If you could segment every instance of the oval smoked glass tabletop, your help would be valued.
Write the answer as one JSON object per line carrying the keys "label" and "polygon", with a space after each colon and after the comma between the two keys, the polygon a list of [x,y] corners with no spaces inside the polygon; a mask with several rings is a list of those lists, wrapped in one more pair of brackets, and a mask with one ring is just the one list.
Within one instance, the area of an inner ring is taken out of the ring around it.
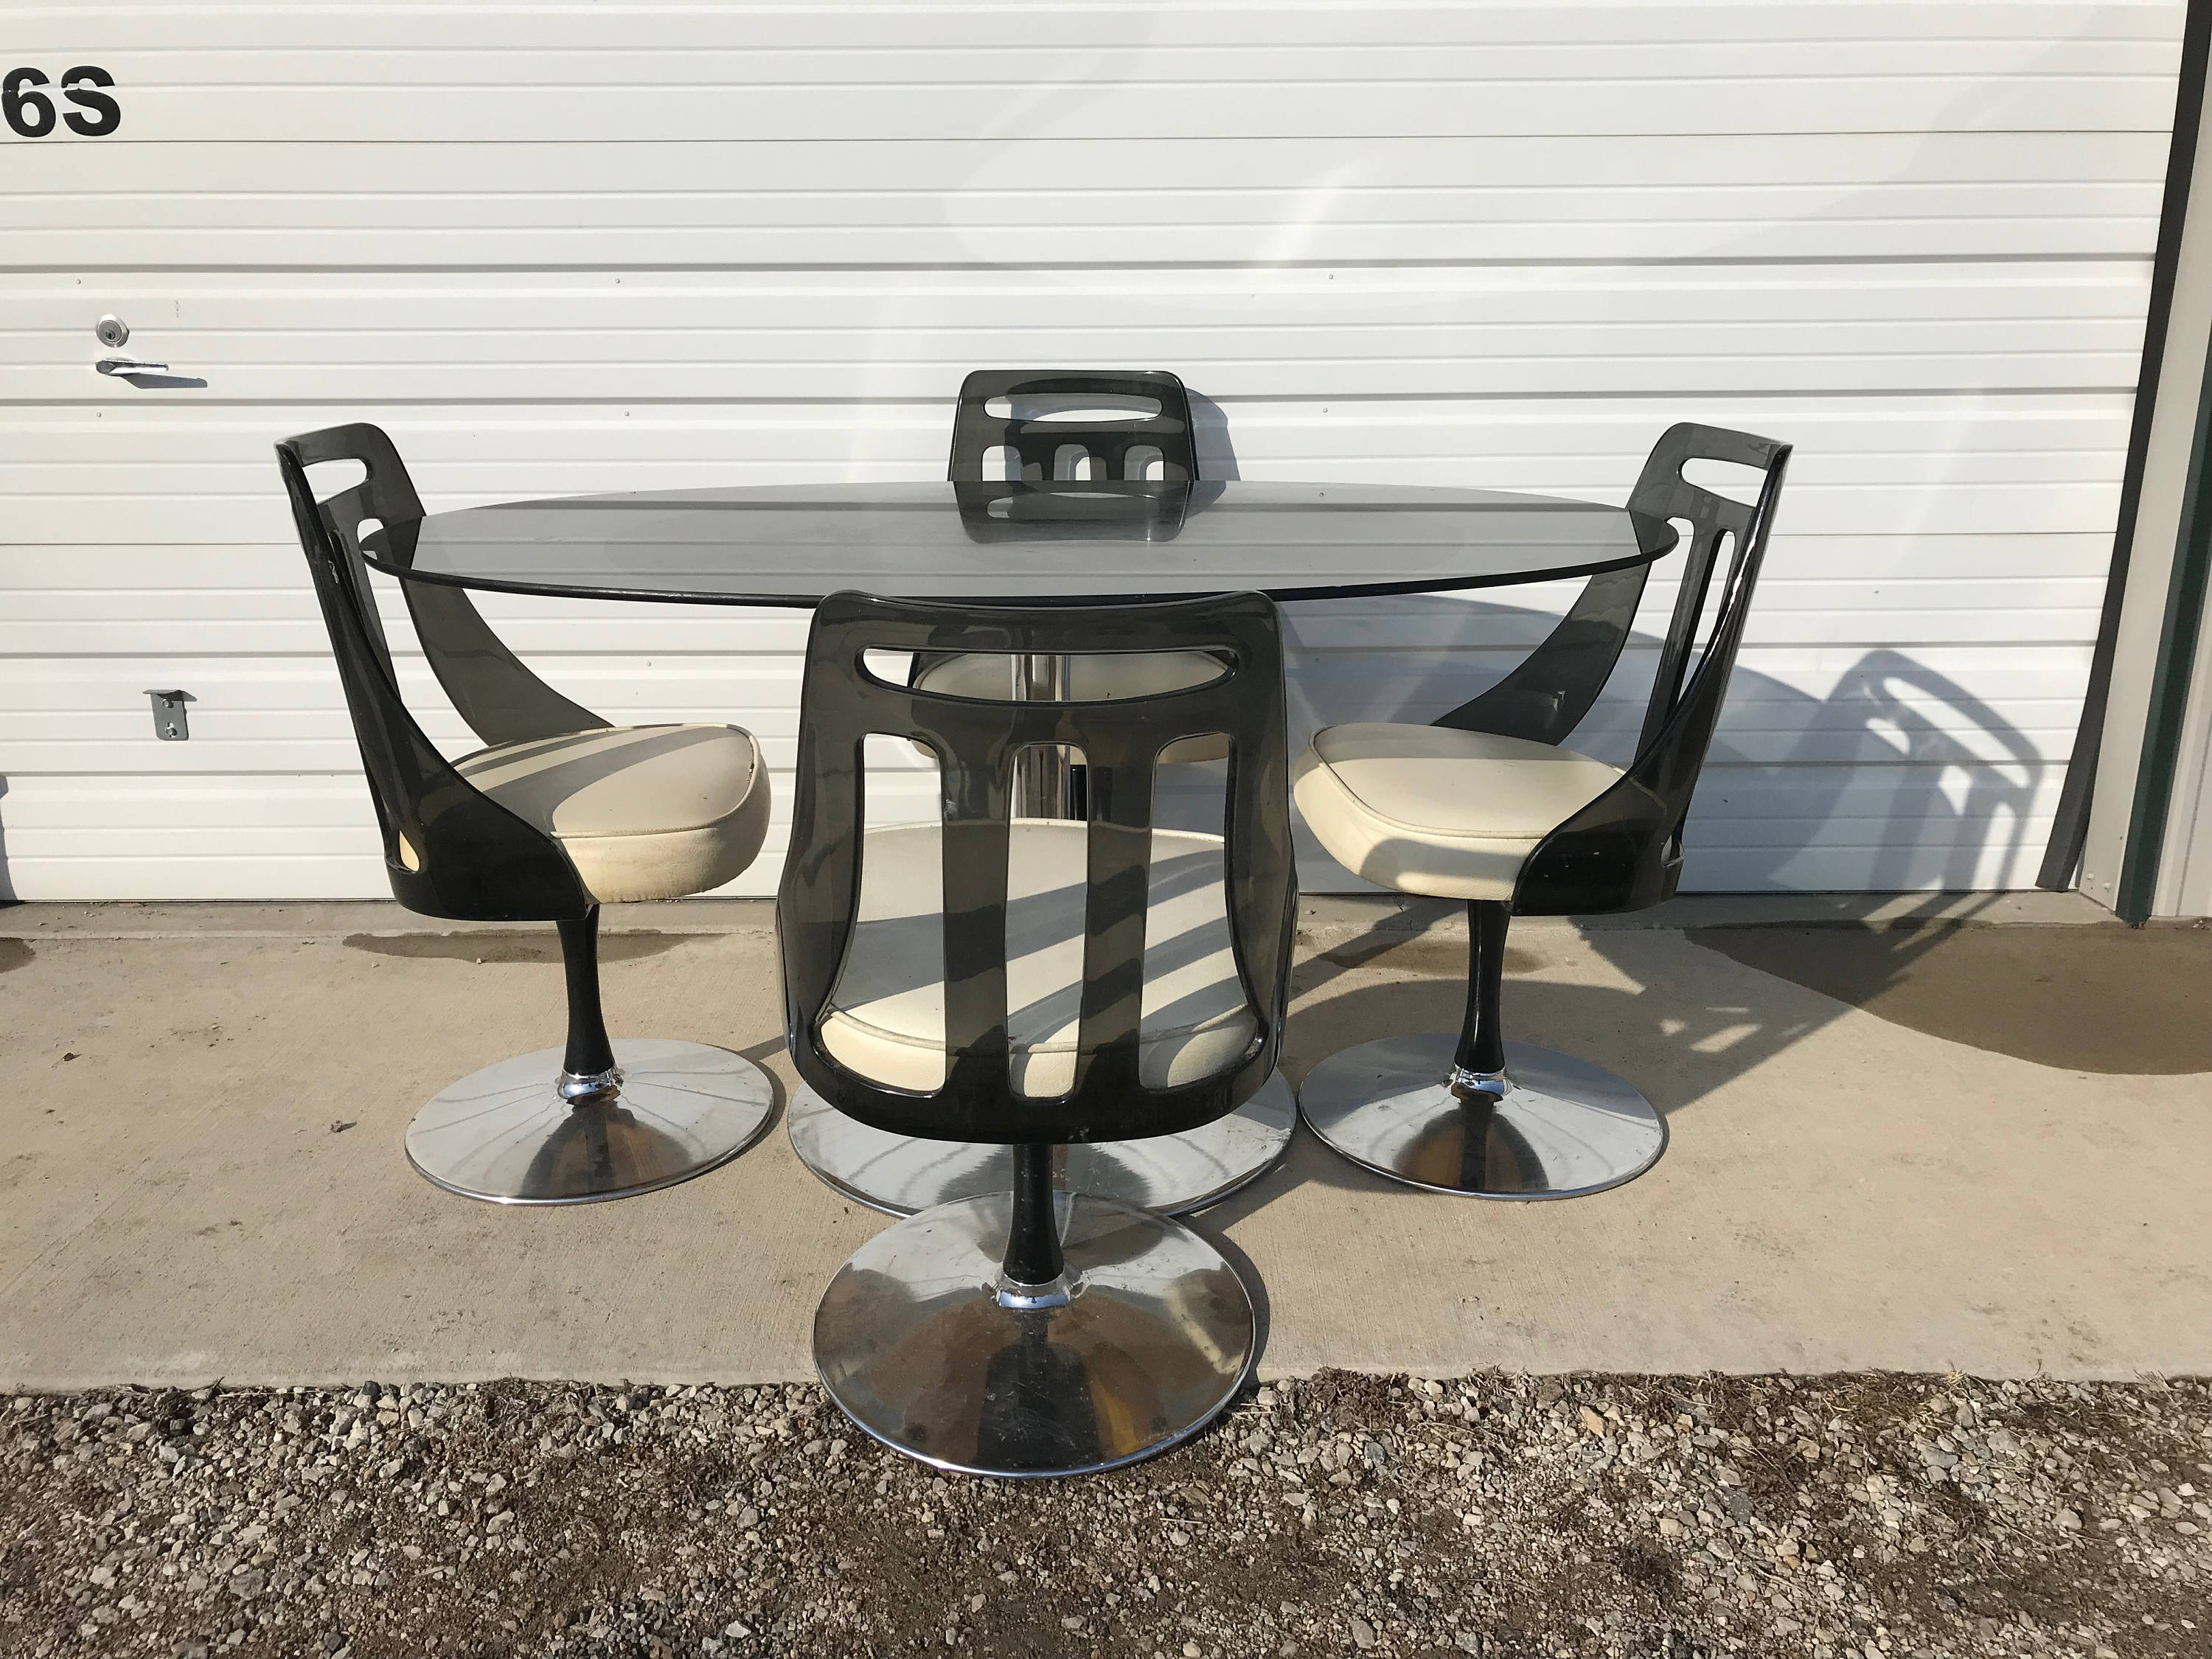
{"label": "oval smoked glass tabletop", "polygon": [[363,538],[368,562],[394,575],[489,590],[562,596],[810,607],[835,590],[1011,604],[1110,602],[1254,590],[1279,600],[1481,587],[1590,574],[1652,561],[1673,548],[1676,533],[1664,520],[1585,501],[1490,490],[1390,485],[1261,482],[977,483],[934,482],[766,486],[575,497],[487,506],[388,525]]}

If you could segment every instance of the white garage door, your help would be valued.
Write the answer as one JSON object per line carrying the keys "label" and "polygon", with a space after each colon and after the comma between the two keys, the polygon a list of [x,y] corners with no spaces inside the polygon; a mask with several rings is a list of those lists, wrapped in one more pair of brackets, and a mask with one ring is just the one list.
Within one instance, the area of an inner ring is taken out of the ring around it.
{"label": "white garage door", "polygon": [[[974,366],[1117,365],[1173,368],[1222,411],[1202,465],[1248,477],[1473,483],[1622,499],[1656,432],[1686,417],[1791,439],[1799,452],[1735,695],[1694,814],[1687,886],[1715,889],[2003,886],[2031,877],[2071,741],[2111,544],[2184,21],[2180,3],[1198,4],[1032,6],[0,5],[0,70],[15,70],[0,191],[0,890],[29,899],[344,896],[386,891],[349,731],[270,456],[279,435],[359,418],[392,431],[434,509],[532,495],[757,481],[940,475],[952,392]],[[734,719],[791,764],[802,616],[517,600],[484,608],[546,678],[615,720]],[[1305,606],[1292,619],[1299,718],[1429,717],[1468,696],[1542,631],[1558,592]],[[94,374],[104,313],[175,377],[138,387]],[[190,742],[157,743],[143,691],[189,690]],[[408,680],[434,737],[459,751],[467,734],[416,663]],[[1636,718],[1627,697],[1594,714],[1583,745],[1618,757]],[[737,890],[772,890],[781,835]],[[1315,854],[1309,888],[1356,885]]]}

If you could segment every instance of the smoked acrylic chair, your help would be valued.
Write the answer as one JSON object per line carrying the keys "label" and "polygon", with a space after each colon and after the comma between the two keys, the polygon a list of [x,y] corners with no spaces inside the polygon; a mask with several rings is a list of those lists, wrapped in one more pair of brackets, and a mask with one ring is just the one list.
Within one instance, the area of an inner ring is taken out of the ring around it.
{"label": "smoked acrylic chair", "polygon": [[[600,1003],[597,938],[602,903],[685,896],[722,885],[750,866],[766,835],[769,775],[751,735],[724,724],[616,726],[561,696],[514,658],[459,587],[409,579],[401,585],[428,663],[484,747],[449,762],[428,740],[404,702],[362,554],[364,527],[374,522],[398,557],[424,511],[394,446],[378,427],[356,423],[281,441],[276,450],[357,738],[393,896],[411,911],[451,920],[554,922],[567,968],[567,1043],[500,1061],[448,1086],[416,1115],[405,1138],[408,1158],[431,1182],[461,1194],[505,1203],[561,1204],[621,1197],[684,1181],[736,1156],[767,1127],[775,1096],[768,1077],[742,1056],[696,1042],[608,1038]],[[366,478],[318,501],[307,478],[311,466],[356,463]]]}
{"label": "smoked acrylic chair", "polygon": [[[1100,607],[1013,608],[900,602],[843,592],[817,608],[805,667],[793,834],[778,907],[790,1050],[801,1079],[838,1111],[895,1137],[1002,1146],[1012,1152],[1006,1186],[923,1211],[878,1235],[838,1272],[817,1310],[813,1350],[824,1387],[860,1428],[895,1449],[946,1469],[1006,1475],[1060,1474],[1108,1468],[1159,1451],[1196,1431],[1234,1396],[1255,1348],[1254,1308],[1236,1272],[1209,1243],[1176,1220],[1091,1193],[1055,1189],[1056,1148],[1182,1133],[1231,1113],[1273,1076],[1281,1039],[1295,910],[1279,641],[1273,605],[1259,594]],[[869,654],[948,650],[1058,653],[1167,649],[1203,651],[1216,670],[1205,685],[1090,702],[970,699],[880,678]],[[1153,828],[1154,780],[1161,750],[1191,735],[1220,736],[1231,751],[1221,835]],[[867,828],[866,738],[877,734],[925,744],[939,760],[939,811],[930,822]],[[1043,744],[1079,749],[1092,778],[1085,820],[1017,817],[1015,770],[1021,751]]]}
{"label": "smoked acrylic chair", "polygon": [[[1318,1136],[1354,1163],[1395,1179],[1436,1190],[1521,1200],[1578,1195],[1623,1183],[1656,1163],[1667,1141],[1664,1122],[1636,1087],[1587,1060],[1503,1037],[1498,1004],[1506,936],[1513,915],[1601,915],[1649,908],[1674,895],[1680,874],[1683,826],[1737,654],[1790,453],[1788,444],[1719,428],[1682,423],[1661,436],[1630,499],[1632,511],[1689,525],[1677,599],[1633,759],[1622,769],[1559,746],[1595,701],[1621,655],[1649,567],[1597,574],[1549,637],[1499,683],[1428,726],[1370,722],[1322,729],[1296,763],[1294,793],[1305,823],[1331,855],[1356,875],[1401,892],[1466,901],[1470,935],[1470,987],[1460,1033],[1383,1037],[1336,1053],[1313,1066],[1299,1091],[1302,1113]],[[1744,504],[1686,481],[1684,466],[1702,459],[1732,463],[1764,474],[1754,503]]]}

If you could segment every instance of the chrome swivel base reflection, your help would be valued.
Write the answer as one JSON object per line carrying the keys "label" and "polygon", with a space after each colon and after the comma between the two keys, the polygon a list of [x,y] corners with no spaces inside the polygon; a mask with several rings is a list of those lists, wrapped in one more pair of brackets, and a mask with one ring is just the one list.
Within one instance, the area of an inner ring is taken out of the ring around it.
{"label": "chrome swivel base reflection", "polygon": [[617,1198],[674,1184],[720,1165],[750,1146],[768,1127],[774,1103],[774,1085],[761,1069],[738,1054],[705,1044],[659,1039],[625,1039],[612,1043],[613,1070],[580,1078],[563,1071],[564,1050],[550,1048],[503,1060],[451,1085],[417,1114],[405,1137],[409,1160],[429,1182],[465,1196],[510,1204],[570,1204]]}
{"label": "chrome swivel base reflection", "polygon": [[1315,1133],[1344,1157],[1379,1174],[1432,1190],[1504,1199],[1563,1198],[1597,1192],[1634,1179],[1657,1161],[1668,1141],[1665,1122],[1636,1089],[1615,1074],[1579,1059],[1534,1045],[1506,1041],[1504,1072],[1454,1086],[1455,1039],[1438,1033],[1381,1039],[1333,1054],[1310,1071],[1299,1092],[1300,1110]]}
{"label": "chrome swivel base reflection", "polygon": [[[1295,1094],[1278,1073],[1236,1112],[1182,1134],[1055,1147],[1054,1176],[1058,1190],[1085,1192],[1162,1214],[1188,1214],[1222,1200],[1271,1170],[1288,1149],[1297,1113]],[[793,1092],[787,1132],[799,1159],[831,1188],[864,1205],[896,1215],[908,1215],[970,1197],[1011,1189],[1013,1152],[1004,1146],[902,1137],[871,1127],[843,1115],[803,1083]]]}
{"label": "chrome swivel base reflection", "polygon": [[1038,1285],[1011,1279],[1003,1266],[1016,1200],[1003,1192],[944,1205],[903,1221],[870,1241],[836,1275],[816,1314],[813,1353],[830,1395],[863,1431],[892,1448],[945,1470],[1019,1478],[1106,1470],[1162,1451],[1195,1433],[1231,1401],[1253,1356],[1256,1328],[1250,1299],[1233,1268],[1205,1241],[1174,1220],[1084,1194],[1051,1198],[1061,1259],[1059,1273]]}

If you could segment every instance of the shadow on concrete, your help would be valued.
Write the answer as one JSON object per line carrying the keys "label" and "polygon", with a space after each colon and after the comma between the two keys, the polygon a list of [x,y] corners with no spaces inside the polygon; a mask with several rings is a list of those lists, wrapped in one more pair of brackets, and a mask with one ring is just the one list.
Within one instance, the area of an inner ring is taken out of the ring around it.
{"label": "shadow on concrete", "polygon": [[790,1109],[787,1086],[774,1068],[772,1061],[787,1052],[785,1041],[780,1035],[731,1051],[759,1067],[770,1089],[770,1110],[761,1129],[745,1148],[748,1152],[771,1136],[783,1130]]}
{"label": "shadow on concrete", "polygon": [[2106,1074],[2170,1075],[2212,1072],[2212,932],[2192,928],[2136,930],[2118,927],[1990,927],[1944,923],[1915,927],[1717,927],[1691,930],[1687,939],[1741,963],[1929,1036],[2056,1068]]}
{"label": "shadow on concrete", "polygon": [[0,938],[0,975],[27,964],[34,958],[36,952],[31,945],[21,940]]}
{"label": "shadow on concrete", "polygon": [[[787,1054],[786,1039],[780,1034],[731,1051],[748,1060],[764,1068],[774,1060],[782,1057]],[[781,1093],[781,1085],[777,1083],[779,1099]],[[771,1082],[776,1081],[771,1073]]]}
{"label": "shadow on concrete", "polygon": [[[542,932],[485,931],[452,934],[352,934],[343,939],[343,947],[374,955],[414,960],[464,961],[480,964],[560,963],[562,954],[557,933],[549,930]],[[602,963],[633,961],[661,955],[684,943],[692,935],[642,931],[603,932],[598,945]]]}
{"label": "shadow on concrete", "polygon": [[[1661,933],[1644,928],[1589,928],[1583,939],[1631,985],[1595,986],[1547,980],[1540,947],[1510,946],[1503,1012],[1510,1036],[1577,1055],[1626,1077],[1669,1120],[1856,1008],[1927,1036],[2058,1070],[2106,1075],[2179,1075],[2212,1072],[2212,929],[1907,922],[1884,927],[1717,927],[1686,930],[1686,939],[1767,978],[1731,977],[1717,996],[1703,994],[1692,977],[1652,971]],[[1383,1036],[1455,1030],[1463,1006],[1467,943],[1457,931],[1412,933],[1375,927],[1298,963],[1285,1071],[1294,1086],[1326,1055]],[[1398,1188],[1334,1155],[1301,1126],[1290,1155],[1264,1178],[1204,1213],[1211,1229],[1228,1226],[1304,1183],[1382,1193]],[[1329,991],[1353,969],[1378,970],[1383,977]]]}

